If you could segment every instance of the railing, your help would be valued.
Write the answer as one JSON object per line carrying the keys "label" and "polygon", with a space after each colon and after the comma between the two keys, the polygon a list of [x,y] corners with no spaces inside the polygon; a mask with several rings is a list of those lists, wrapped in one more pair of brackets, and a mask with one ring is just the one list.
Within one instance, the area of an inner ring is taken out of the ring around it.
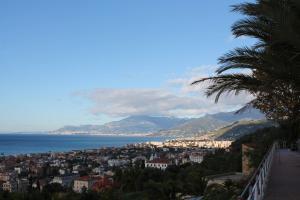
{"label": "railing", "polygon": [[247,185],[242,193],[239,197],[239,200],[261,200],[263,199],[267,181],[270,170],[270,169],[277,145],[277,142],[275,142],[267,153],[266,153],[259,166],[254,173]]}

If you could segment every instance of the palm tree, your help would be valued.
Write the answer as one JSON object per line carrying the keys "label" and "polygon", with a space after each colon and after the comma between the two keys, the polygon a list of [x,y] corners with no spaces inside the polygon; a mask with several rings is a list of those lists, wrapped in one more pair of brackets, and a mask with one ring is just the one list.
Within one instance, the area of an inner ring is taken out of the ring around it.
{"label": "palm tree", "polygon": [[[233,10],[243,14],[247,17],[238,21],[232,26],[232,32],[237,37],[245,36],[255,38],[258,42],[250,47],[237,48],[221,57],[219,61],[220,66],[217,70],[215,76],[206,78],[191,83],[196,84],[209,80],[212,84],[207,89],[207,96],[216,95],[215,100],[217,102],[222,94],[232,92],[237,95],[242,91],[246,91],[252,94],[255,98],[244,107],[253,106],[266,113],[267,117],[282,122],[287,122],[294,127],[300,125],[300,2],[296,0],[257,0],[256,3],[245,3],[233,6]],[[247,73],[243,72],[247,69]]]}

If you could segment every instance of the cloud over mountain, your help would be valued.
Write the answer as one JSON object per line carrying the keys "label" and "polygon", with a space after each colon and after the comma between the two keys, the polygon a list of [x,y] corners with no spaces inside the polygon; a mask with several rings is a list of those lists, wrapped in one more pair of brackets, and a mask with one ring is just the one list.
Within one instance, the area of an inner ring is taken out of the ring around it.
{"label": "cloud over mountain", "polygon": [[197,116],[210,113],[235,110],[253,98],[248,93],[242,93],[238,96],[226,95],[220,100],[218,104],[214,104],[214,97],[206,98],[204,93],[208,83],[201,85],[191,86],[190,83],[195,80],[208,75],[209,70],[202,71],[204,67],[190,70],[190,71],[181,77],[176,78],[167,81],[167,86],[160,88],[147,89],[145,88],[131,88],[127,89],[109,88],[99,88],[91,91],[81,92],[77,95],[84,97],[91,101],[93,105],[89,110],[94,114],[102,114],[114,117],[122,117],[136,115],[167,116],[175,116],[180,117],[193,116]]}

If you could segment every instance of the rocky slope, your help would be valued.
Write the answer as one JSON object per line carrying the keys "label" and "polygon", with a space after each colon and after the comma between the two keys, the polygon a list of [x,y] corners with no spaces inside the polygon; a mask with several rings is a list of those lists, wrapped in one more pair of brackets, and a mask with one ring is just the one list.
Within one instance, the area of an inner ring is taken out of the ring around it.
{"label": "rocky slope", "polygon": [[169,136],[180,137],[200,135],[205,134],[206,132],[215,130],[228,125],[235,121],[242,120],[255,120],[262,119],[265,117],[256,110],[252,109],[252,110],[239,114],[235,114],[234,112],[220,113],[208,115],[198,118],[186,118],[164,117],[142,116],[133,116],[117,121],[110,122],[103,125],[93,125],[71,126],[66,126],[55,131],[52,133],[61,134],[83,134],[116,135],[152,135]]}

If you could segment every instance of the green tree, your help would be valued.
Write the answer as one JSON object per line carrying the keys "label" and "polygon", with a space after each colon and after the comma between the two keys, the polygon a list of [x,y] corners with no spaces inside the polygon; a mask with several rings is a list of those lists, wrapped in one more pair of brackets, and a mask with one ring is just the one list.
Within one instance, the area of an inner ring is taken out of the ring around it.
{"label": "green tree", "polygon": [[293,134],[292,139],[296,139],[299,128],[300,120],[300,2],[296,0],[258,0],[254,3],[245,3],[233,6],[233,11],[240,12],[246,17],[238,21],[232,26],[232,32],[237,37],[245,36],[255,38],[257,43],[248,47],[237,48],[221,57],[219,60],[220,66],[216,72],[215,76],[202,79],[194,82],[196,84],[205,81],[211,81],[211,85],[207,89],[207,96],[215,95],[216,103],[222,94],[232,92],[236,95],[244,91],[249,92],[255,98],[244,107],[253,106],[264,112],[269,119],[275,120],[283,125],[287,125]]}
{"label": "green tree", "polygon": [[238,185],[230,181],[227,181],[223,184],[225,185],[219,184],[213,184],[207,187],[207,189],[205,192],[203,200],[236,200],[238,196],[238,195],[241,191],[241,190]]}

